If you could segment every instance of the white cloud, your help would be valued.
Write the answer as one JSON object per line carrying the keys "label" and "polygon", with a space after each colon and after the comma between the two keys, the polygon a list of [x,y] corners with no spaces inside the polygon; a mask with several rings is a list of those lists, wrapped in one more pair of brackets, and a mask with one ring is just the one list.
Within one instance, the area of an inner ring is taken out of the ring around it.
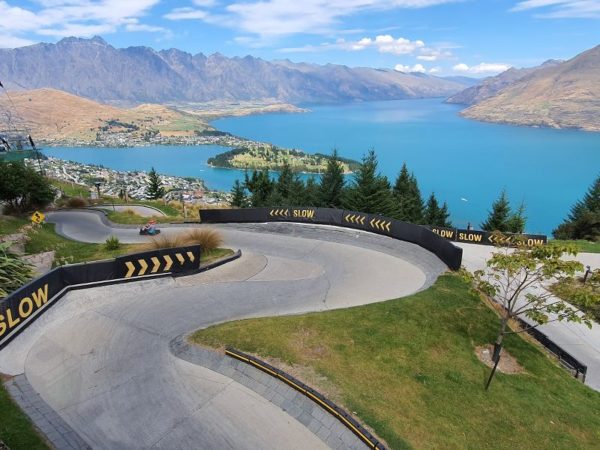
{"label": "white cloud", "polygon": [[416,58],[423,61],[436,61],[442,59],[447,59],[453,56],[452,52],[444,48],[437,49],[433,48],[420,48],[420,55]]}
{"label": "white cloud", "polygon": [[164,32],[162,28],[138,23],[139,19],[147,14],[147,12],[161,0],[38,0],[34,3],[40,6],[37,10],[13,5],[6,1],[0,1],[0,34],[7,37],[2,41],[5,46],[7,41],[20,42],[29,41],[29,37],[33,34],[61,37],[70,36],[88,37],[97,34],[111,33],[121,29],[132,31],[147,31]]}
{"label": "white cloud", "polygon": [[205,19],[208,17],[208,13],[203,10],[186,7],[176,8],[167,14],[162,17],[171,20],[188,20]]}
{"label": "white cloud", "polygon": [[[243,33],[272,37],[301,33],[322,34],[330,33],[337,28],[342,18],[363,12],[389,10],[404,8],[422,8],[463,0],[239,0],[226,6],[222,11],[207,13],[205,17],[198,17],[206,22],[236,29]],[[190,15],[182,15],[176,9],[164,16],[173,20],[188,19]],[[206,7],[214,2],[209,0],[194,0],[195,6]],[[196,11],[205,11],[195,8],[191,8]]]}
{"label": "white cloud", "polygon": [[413,54],[417,49],[425,47],[424,42],[420,40],[412,41],[401,37],[396,39],[389,35],[379,35],[373,39],[365,37],[356,42],[348,43],[351,50],[363,50],[369,48],[373,48],[382,53],[390,53],[398,55]]}
{"label": "white cloud", "polygon": [[26,46],[33,44],[37,42],[31,40],[12,36],[8,35],[0,34],[0,48],[14,48]]}
{"label": "white cloud", "polygon": [[439,67],[435,67],[431,68],[428,72],[432,74],[438,73],[441,72],[441,68]]}
{"label": "white cloud", "polygon": [[476,74],[499,73],[508,70],[511,66],[506,64],[498,63],[481,63],[477,65],[473,66],[469,66],[463,63],[460,63],[454,66],[453,67],[453,71],[458,72]]}
{"label": "white cloud", "polygon": [[542,13],[536,15],[536,17],[543,18],[579,18],[596,19],[600,18],[600,0],[527,0],[520,1],[510,10],[516,12],[542,9]]}
{"label": "white cloud", "polygon": [[206,7],[204,8],[215,6],[218,2],[215,0],[193,0],[193,4],[200,7]]}
{"label": "white cloud", "polygon": [[397,64],[394,68],[394,70],[401,72],[406,72],[404,73],[413,72],[426,73],[427,71],[425,68],[422,64],[416,64],[412,67],[407,65]]}

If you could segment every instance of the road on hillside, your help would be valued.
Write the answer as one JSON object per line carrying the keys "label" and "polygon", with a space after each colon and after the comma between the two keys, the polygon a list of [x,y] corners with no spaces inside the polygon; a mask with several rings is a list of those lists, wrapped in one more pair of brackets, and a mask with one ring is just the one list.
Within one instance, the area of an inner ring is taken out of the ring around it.
{"label": "road on hillside", "polygon": [[[235,319],[319,311],[380,301],[408,295],[431,285],[446,268],[434,255],[416,245],[360,231],[331,227],[279,223],[269,224],[210,226],[223,232],[226,247],[239,248],[244,252],[241,259],[205,273],[176,279],[167,278],[70,292],[0,353],[0,372],[25,375],[35,390],[93,448],[293,449],[324,448],[324,443],[286,412],[230,378],[175,357],[168,348],[171,341],[196,329]],[[132,228],[109,228],[103,216],[92,212],[72,211],[48,214],[48,218],[62,235],[86,242],[102,242],[110,235],[117,235],[122,242],[142,242],[148,240]],[[163,227],[163,234],[181,232],[181,227]]]}

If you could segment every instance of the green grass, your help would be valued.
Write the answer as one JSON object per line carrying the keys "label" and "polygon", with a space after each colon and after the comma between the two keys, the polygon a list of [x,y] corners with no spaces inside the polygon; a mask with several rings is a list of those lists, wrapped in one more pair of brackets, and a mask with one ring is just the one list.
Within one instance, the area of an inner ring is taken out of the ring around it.
{"label": "green grass", "polygon": [[202,252],[201,258],[202,264],[206,264],[221,258],[232,255],[234,252],[233,250],[224,248],[218,248],[208,251]]}
{"label": "green grass", "polygon": [[553,240],[552,242],[556,242],[562,244],[568,244],[573,245],[577,248],[579,252],[592,253],[600,253],[600,242],[596,242],[581,240]]}
{"label": "green grass", "polygon": [[134,204],[138,204],[142,205],[151,206],[158,209],[168,216],[175,217],[180,216],[180,211],[172,205],[166,204],[162,201],[158,200],[135,200]]}
{"label": "green grass", "polygon": [[130,212],[124,211],[114,211],[106,208],[107,218],[114,223],[123,224],[139,224],[137,225],[145,224],[151,219],[152,219],[159,223],[168,223],[173,222],[174,218],[170,217],[161,216],[145,217],[139,215],[130,210]]}
{"label": "green grass", "polygon": [[63,191],[66,196],[71,197],[77,197],[90,198],[90,189],[88,186],[52,179],[50,181],[52,185],[59,189]]}
{"label": "green grass", "polygon": [[3,441],[10,449],[15,450],[22,449],[26,450],[41,449],[48,449],[50,448],[36,431],[29,420],[11,399],[3,384],[0,383],[0,441]]}
{"label": "green grass", "polygon": [[5,235],[13,234],[17,232],[21,227],[32,222],[24,218],[9,216],[0,216],[0,236]]}
{"label": "green grass", "polygon": [[116,250],[106,250],[103,244],[92,244],[79,242],[67,239],[56,234],[54,228],[54,224],[44,224],[34,232],[30,233],[30,240],[26,244],[25,248],[27,253],[31,254],[54,250],[56,253],[55,260],[55,264],[66,263],[75,263],[114,258],[121,255],[141,251],[143,245],[139,244],[122,244],[120,248]]}
{"label": "green grass", "polygon": [[368,425],[393,448],[496,449],[554,449],[597,448],[600,441],[600,393],[591,390],[574,379],[536,346],[514,335],[507,339],[506,348],[526,370],[518,375],[497,374],[488,393],[483,388],[489,369],[475,356],[474,347],[493,342],[498,325],[497,315],[469,290],[469,286],[457,275],[444,275],[432,288],[407,298],[348,309],[294,316],[236,321],[199,331],[191,337],[194,342],[219,348],[226,345],[293,366],[308,383],[329,393]]}

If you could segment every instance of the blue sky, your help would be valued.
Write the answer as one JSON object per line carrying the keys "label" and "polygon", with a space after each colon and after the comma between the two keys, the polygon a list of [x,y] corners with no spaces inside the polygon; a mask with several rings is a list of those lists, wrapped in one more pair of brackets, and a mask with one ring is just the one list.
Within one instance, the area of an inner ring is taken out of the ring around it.
{"label": "blue sky", "polygon": [[55,42],[66,36],[91,37],[98,34],[115,47],[143,45],[159,49],[174,47],[192,53],[222,53],[228,56],[254,55],[270,60],[274,59],[391,68],[406,71],[418,71],[441,75],[462,75],[479,77],[495,74],[511,66],[520,67],[536,65],[548,59],[567,59],[582,51],[600,44],[600,0],[240,0],[236,1],[218,0],[54,0],[0,1],[0,47],[16,47],[41,42]]}

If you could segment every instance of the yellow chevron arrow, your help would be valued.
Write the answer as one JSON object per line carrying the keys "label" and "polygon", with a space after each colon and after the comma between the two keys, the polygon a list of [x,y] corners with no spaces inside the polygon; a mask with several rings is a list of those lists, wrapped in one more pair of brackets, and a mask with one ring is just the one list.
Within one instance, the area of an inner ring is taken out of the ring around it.
{"label": "yellow chevron arrow", "polygon": [[381,223],[380,219],[377,219],[375,223],[377,229],[380,229],[380,221]]}
{"label": "yellow chevron arrow", "polygon": [[390,231],[391,222],[387,222],[387,224],[385,226],[386,229],[389,233]]}
{"label": "yellow chevron arrow", "polygon": [[350,222],[350,219],[349,221],[350,214],[348,214],[345,216],[345,220],[348,222]]}
{"label": "yellow chevron arrow", "polygon": [[140,276],[144,275],[148,267],[148,266],[147,262],[143,259],[138,259],[138,260],[139,265],[140,263],[141,269],[138,275]]}
{"label": "yellow chevron arrow", "polygon": [[195,257],[193,253],[194,252],[189,251],[188,253],[187,251],[187,255],[190,261],[190,262],[194,262],[195,261]]}
{"label": "yellow chevron arrow", "polygon": [[370,223],[371,227],[375,228],[374,223],[375,219],[371,219]]}
{"label": "yellow chevron arrow", "polygon": [[270,212],[270,216],[273,217],[274,213],[274,210],[271,210]]}
{"label": "yellow chevron arrow", "polygon": [[156,257],[152,257],[151,260],[153,264],[153,269],[152,267],[151,273],[156,273],[158,270],[160,266],[160,262],[158,258]]}
{"label": "yellow chevron arrow", "polygon": [[286,216],[286,218],[289,214],[289,209],[286,209],[285,212],[284,216]]}
{"label": "yellow chevron arrow", "polygon": [[185,259],[181,253],[176,253],[176,255],[175,255],[177,258],[180,264],[183,265],[185,263]]}
{"label": "yellow chevron arrow", "polygon": [[127,274],[124,276],[127,278],[131,277],[133,274],[135,270],[135,267],[133,263],[129,261],[128,260],[125,264],[128,270]]}
{"label": "yellow chevron arrow", "polygon": [[364,225],[365,217],[366,216],[362,216],[360,219],[360,223],[363,225]]}
{"label": "yellow chevron arrow", "polygon": [[164,272],[169,271],[173,263],[173,262],[172,258],[168,255],[164,255],[163,257],[166,262],[166,266],[164,268]]}

